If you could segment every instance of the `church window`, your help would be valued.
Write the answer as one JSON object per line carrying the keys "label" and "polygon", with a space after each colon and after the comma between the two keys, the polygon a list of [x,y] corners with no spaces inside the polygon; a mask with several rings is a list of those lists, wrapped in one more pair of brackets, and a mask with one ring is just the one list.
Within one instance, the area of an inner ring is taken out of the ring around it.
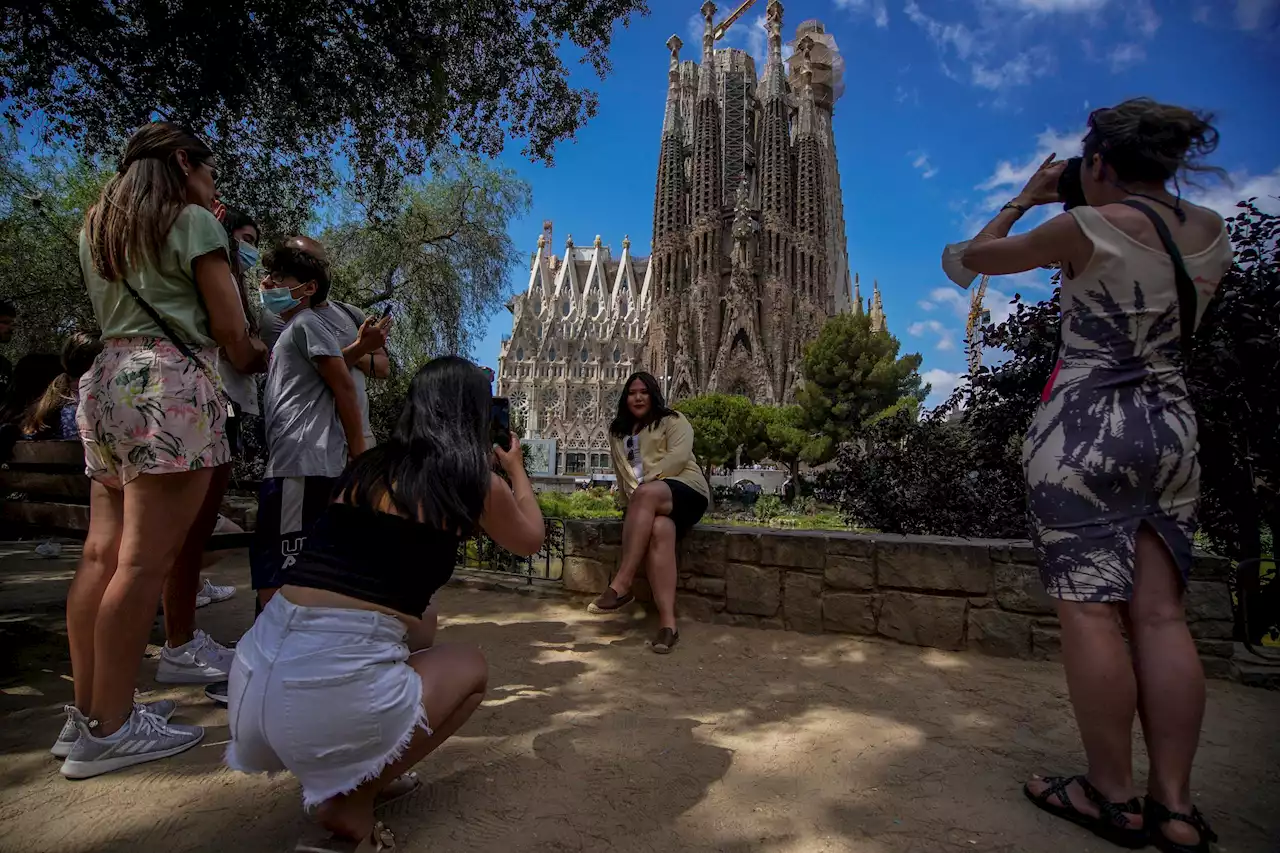
{"label": "church window", "polygon": [[566,298],[562,305],[562,314],[567,317],[570,313],[571,308],[571,304],[570,300]]}
{"label": "church window", "polygon": [[598,300],[593,298],[590,303],[589,310],[589,315],[594,316],[599,312],[599,304]]}
{"label": "church window", "polygon": [[516,361],[524,361],[524,351],[522,347],[518,347],[516,354]]}
{"label": "church window", "polygon": [[548,360],[553,362],[557,360],[557,351],[554,345],[548,350]]}
{"label": "church window", "polygon": [[585,363],[589,357],[588,349],[584,347],[580,353],[580,361]]}
{"label": "church window", "polygon": [[616,364],[621,361],[621,353],[619,349],[615,348],[612,355],[613,360]]}

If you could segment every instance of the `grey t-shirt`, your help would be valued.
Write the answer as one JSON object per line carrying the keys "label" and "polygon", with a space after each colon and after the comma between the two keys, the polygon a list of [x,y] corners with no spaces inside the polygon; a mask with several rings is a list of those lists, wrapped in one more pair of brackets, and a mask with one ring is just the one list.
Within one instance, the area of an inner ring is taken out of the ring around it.
{"label": "grey t-shirt", "polygon": [[[334,333],[343,349],[355,342],[359,334],[359,328],[367,317],[358,307],[330,300],[322,306],[310,309],[312,313],[322,320]],[[369,417],[369,407],[365,373],[352,366],[351,372],[361,413],[366,449],[373,447],[374,443]],[[260,322],[263,340],[272,348],[286,322],[274,314],[263,308]]]}
{"label": "grey t-shirt", "polygon": [[314,362],[317,357],[342,357],[342,346],[329,324],[309,308],[294,316],[281,330],[273,348],[264,395],[268,458],[265,477],[339,476],[347,463],[347,442],[332,394]]}

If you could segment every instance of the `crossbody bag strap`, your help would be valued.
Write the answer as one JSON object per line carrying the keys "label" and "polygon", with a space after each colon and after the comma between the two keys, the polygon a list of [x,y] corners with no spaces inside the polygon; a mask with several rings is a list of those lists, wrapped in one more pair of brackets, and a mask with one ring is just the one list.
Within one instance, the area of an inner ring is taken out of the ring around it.
{"label": "crossbody bag strap", "polygon": [[208,378],[230,414],[235,414],[234,405],[228,396],[221,389],[221,385],[206,362],[202,359],[178,336],[161,316],[136,290],[127,279],[122,277],[121,281],[132,297],[159,328],[166,338],[187,358]]}
{"label": "crossbody bag strap", "polygon": [[1180,312],[1181,345],[1185,369],[1189,369],[1196,326],[1197,300],[1197,292],[1193,281],[1186,268],[1180,251],[1166,223],[1150,206],[1135,200],[1125,200],[1121,203],[1143,213],[1150,220],[1173,264]]}

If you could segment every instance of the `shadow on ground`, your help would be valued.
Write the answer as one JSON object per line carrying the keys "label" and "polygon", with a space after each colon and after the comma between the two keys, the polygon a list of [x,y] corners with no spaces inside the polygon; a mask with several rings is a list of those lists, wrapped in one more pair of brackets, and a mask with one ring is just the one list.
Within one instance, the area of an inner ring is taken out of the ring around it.
{"label": "shadow on ground", "polygon": [[[860,639],[686,624],[676,653],[657,657],[643,646],[652,628],[639,618],[592,619],[576,601],[452,587],[441,594],[442,641],[479,644],[491,664],[490,697],[460,734],[418,768],[425,786],[385,815],[406,850],[532,853],[536,851],[723,851],[903,853],[907,851],[1103,851],[1111,848],[1023,803],[1018,785],[1033,771],[1078,771],[1082,761],[1058,666],[953,654]],[[153,693],[180,699],[180,719],[210,726],[204,745],[174,759],[83,782],[65,782],[47,751],[61,722],[59,707],[70,695],[64,648],[22,657],[23,671],[6,679],[0,742],[0,821],[6,829],[0,850],[20,837],[23,851],[288,851],[304,826],[297,786],[287,774],[268,778],[233,774],[219,764],[227,736],[225,713],[192,687]],[[1280,782],[1280,744],[1274,736],[1280,695],[1214,682],[1197,771],[1196,794],[1232,853],[1272,853],[1280,827],[1273,793]],[[240,596],[200,612],[203,625],[224,641],[244,631],[253,616],[242,557],[236,555],[212,572],[216,580],[241,584]],[[29,577],[68,569],[16,556],[0,559],[0,620],[14,611],[9,599],[32,602],[6,579],[23,575],[32,589],[59,584]],[[143,666],[139,687],[151,689],[154,662]]]}

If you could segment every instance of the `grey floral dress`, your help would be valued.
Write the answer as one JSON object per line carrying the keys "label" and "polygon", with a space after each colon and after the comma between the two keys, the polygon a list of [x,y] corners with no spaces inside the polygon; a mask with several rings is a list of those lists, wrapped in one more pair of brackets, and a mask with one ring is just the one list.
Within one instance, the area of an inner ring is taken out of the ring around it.
{"label": "grey floral dress", "polygon": [[[1087,268],[1061,284],[1062,327],[1059,357],[1023,446],[1031,530],[1039,555],[1042,580],[1050,596],[1071,601],[1113,602],[1131,599],[1136,535],[1144,522],[1163,539],[1186,581],[1190,569],[1199,485],[1197,421],[1180,370],[1180,313],[1172,262],[1165,251],[1145,246],[1110,224],[1097,209],[1082,207],[1069,211],[1095,248]],[[1197,289],[1197,322],[1232,261],[1232,251],[1225,226],[1211,247],[1183,258]]]}

